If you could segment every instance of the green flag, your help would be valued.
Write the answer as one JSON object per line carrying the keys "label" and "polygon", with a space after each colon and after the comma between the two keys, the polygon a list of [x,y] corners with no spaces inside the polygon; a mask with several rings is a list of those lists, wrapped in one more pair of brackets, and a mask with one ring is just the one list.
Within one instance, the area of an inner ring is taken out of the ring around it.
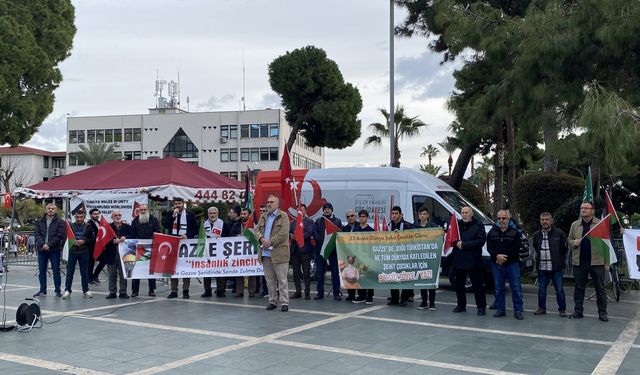
{"label": "green flag", "polygon": [[260,247],[258,242],[252,229],[247,228],[242,233],[245,238],[254,246],[256,250]]}
{"label": "green flag", "polygon": [[204,225],[204,221],[200,226],[197,245],[196,249],[196,253],[197,257],[203,257],[206,243],[206,234]]}
{"label": "green flag", "polygon": [[588,173],[585,182],[585,187],[583,195],[583,199],[582,202],[589,202],[593,204],[594,203],[593,199],[592,184],[591,169],[589,165]]}

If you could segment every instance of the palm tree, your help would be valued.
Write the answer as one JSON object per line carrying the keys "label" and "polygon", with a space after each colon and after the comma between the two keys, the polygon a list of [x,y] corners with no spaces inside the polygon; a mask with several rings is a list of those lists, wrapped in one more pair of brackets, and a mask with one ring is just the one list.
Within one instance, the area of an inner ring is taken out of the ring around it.
{"label": "palm tree", "polygon": [[84,145],[80,145],[79,147],[81,151],[78,155],[79,160],[80,160],[85,164],[89,166],[93,166],[101,164],[108,161],[117,160],[121,158],[115,154],[115,148],[114,144],[98,143],[89,143],[89,148]]}
{"label": "palm tree", "polygon": [[473,177],[473,179],[477,186],[482,190],[484,199],[484,206],[488,207],[490,200],[490,188],[493,182],[495,177],[493,167],[493,162],[492,157],[484,156],[481,162],[479,162],[476,168]]}
{"label": "palm tree", "polygon": [[426,146],[428,147],[423,147],[420,156],[422,157],[426,156],[428,159],[428,165],[432,165],[432,158],[436,156],[439,152],[439,150],[431,144],[430,144]]}
{"label": "palm tree", "polygon": [[447,152],[449,156],[448,158],[449,176],[451,176],[453,161],[452,155],[457,149],[458,148],[452,140],[448,137],[442,142],[441,142],[437,144]]}
{"label": "palm tree", "polygon": [[427,164],[427,165],[422,164],[421,166],[420,164],[418,169],[422,172],[436,176],[440,173],[441,169],[441,166],[435,166],[431,164]]}
{"label": "palm tree", "polygon": [[[404,138],[412,138],[418,136],[421,129],[425,129],[429,126],[417,118],[419,116],[411,117],[405,116],[405,110],[404,106],[398,105],[394,114],[394,132],[393,136],[395,140],[394,160],[391,164],[392,167],[399,167],[401,154],[399,147],[399,141]],[[390,114],[383,108],[379,108],[379,111],[386,120],[386,124],[378,123],[373,123],[368,126],[375,135],[370,136],[366,138],[364,145],[366,147],[370,145],[377,146],[381,146],[382,142],[382,138],[389,138],[389,122]]]}

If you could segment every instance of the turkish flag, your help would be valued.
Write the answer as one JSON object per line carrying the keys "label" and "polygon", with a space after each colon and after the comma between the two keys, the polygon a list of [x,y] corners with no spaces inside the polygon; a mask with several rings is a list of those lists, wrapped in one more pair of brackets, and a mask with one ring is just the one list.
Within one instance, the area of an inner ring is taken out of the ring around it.
{"label": "turkish flag", "polygon": [[11,209],[12,205],[12,194],[10,193],[5,193],[4,195],[3,193],[3,198],[4,208],[7,209]]}
{"label": "turkish flag", "polygon": [[304,248],[304,224],[302,211],[300,209],[297,211],[296,224],[295,223],[294,238],[296,242],[297,242],[300,248]]}
{"label": "turkish flag", "polygon": [[98,227],[93,255],[94,259],[98,258],[104,250],[107,244],[117,236],[110,224],[106,220],[102,214],[101,216]]}
{"label": "turkish flag", "polygon": [[139,202],[135,201],[134,202],[132,214],[132,217],[135,218],[136,218],[139,216],[140,208],[141,204]]}
{"label": "turkish flag", "polygon": [[175,273],[178,258],[178,254],[180,243],[180,237],[158,233],[154,233],[153,238],[150,264],[149,267],[149,274],[160,273],[167,275],[171,275]]}
{"label": "turkish flag", "polygon": [[285,144],[283,155],[281,160],[280,169],[280,177],[281,197],[282,201],[280,207],[286,211],[288,207],[292,207],[293,199],[292,189],[295,188],[295,182],[293,178],[289,154],[289,153]]}
{"label": "turkish flag", "polygon": [[461,240],[457,219],[455,215],[456,214],[452,214],[450,220],[444,240],[443,255],[447,256],[452,249],[454,248],[456,243]]}

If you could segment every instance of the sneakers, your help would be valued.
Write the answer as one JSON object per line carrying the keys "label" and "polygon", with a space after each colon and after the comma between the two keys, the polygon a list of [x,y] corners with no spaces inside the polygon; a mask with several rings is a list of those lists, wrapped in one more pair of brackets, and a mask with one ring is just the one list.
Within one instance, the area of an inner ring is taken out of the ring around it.
{"label": "sneakers", "polygon": [[131,297],[134,298],[139,296],[139,293],[137,292],[132,292]]}
{"label": "sneakers", "polygon": [[435,305],[430,305],[429,308],[430,311],[435,311],[436,309]]}
{"label": "sneakers", "polygon": [[428,303],[424,302],[422,302],[417,308],[417,309],[422,310],[424,310],[428,308]]}
{"label": "sneakers", "polygon": [[62,293],[58,292],[54,293],[56,294],[56,297],[61,298],[62,297]]}
{"label": "sneakers", "polygon": [[363,303],[367,300],[366,299],[357,297],[358,298],[353,299],[351,302],[355,304],[358,304]]}
{"label": "sneakers", "polygon": [[62,295],[62,299],[66,299],[65,300],[70,298],[70,292],[65,290],[64,294]]}
{"label": "sneakers", "polygon": [[36,297],[40,297],[48,295],[46,294],[48,293],[41,291],[40,291],[33,295],[34,299]]}
{"label": "sneakers", "polygon": [[367,305],[373,305],[373,300],[371,299],[367,299],[365,303]]}
{"label": "sneakers", "polygon": [[522,311],[516,311],[514,315],[515,319],[519,320],[523,320],[524,319]]}
{"label": "sneakers", "polygon": [[89,291],[83,293],[83,298],[88,299],[93,298],[93,296],[91,292]]}
{"label": "sneakers", "polygon": [[119,293],[119,298],[126,299],[130,298],[128,294],[125,292],[121,292],[123,293]]}
{"label": "sneakers", "polygon": [[606,312],[599,312],[598,314],[599,316],[599,320],[603,322],[608,322],[608,316]]}
{"label": "sneakers", "polygon": [[105,298],[106,299],[114,299],[118,296],[114,293],[112,293],[108,294]]}
{"label": "sneakers", "polygon": [[484,309],[478,308],[477,313],[478,316],[485,316],[486,314],[486,309]]}
{"label": "sneakers", "polygon": [[178,297],[177,292],[171,292],[167,297],[167,299],[173,299]]}

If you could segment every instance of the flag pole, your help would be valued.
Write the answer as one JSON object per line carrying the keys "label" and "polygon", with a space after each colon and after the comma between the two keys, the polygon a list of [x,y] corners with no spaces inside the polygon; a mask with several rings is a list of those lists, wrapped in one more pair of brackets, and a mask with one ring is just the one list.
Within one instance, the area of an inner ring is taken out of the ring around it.
{"label": "flag pole", "polygon": [[[294,188],[290,190],[293,190],[294,200],[295,205],[298,211],[300,208],[300,206],[297,195],[296,182],[294,177],[293,176],[293,170],[291,167],[291,158],[289,158],[289,170],[291,170],[291,174],[292,180],[294,183]],[[285,147],[286,149],[288,154],[290,154],[290,152],[286,144],[285,143]]]}

